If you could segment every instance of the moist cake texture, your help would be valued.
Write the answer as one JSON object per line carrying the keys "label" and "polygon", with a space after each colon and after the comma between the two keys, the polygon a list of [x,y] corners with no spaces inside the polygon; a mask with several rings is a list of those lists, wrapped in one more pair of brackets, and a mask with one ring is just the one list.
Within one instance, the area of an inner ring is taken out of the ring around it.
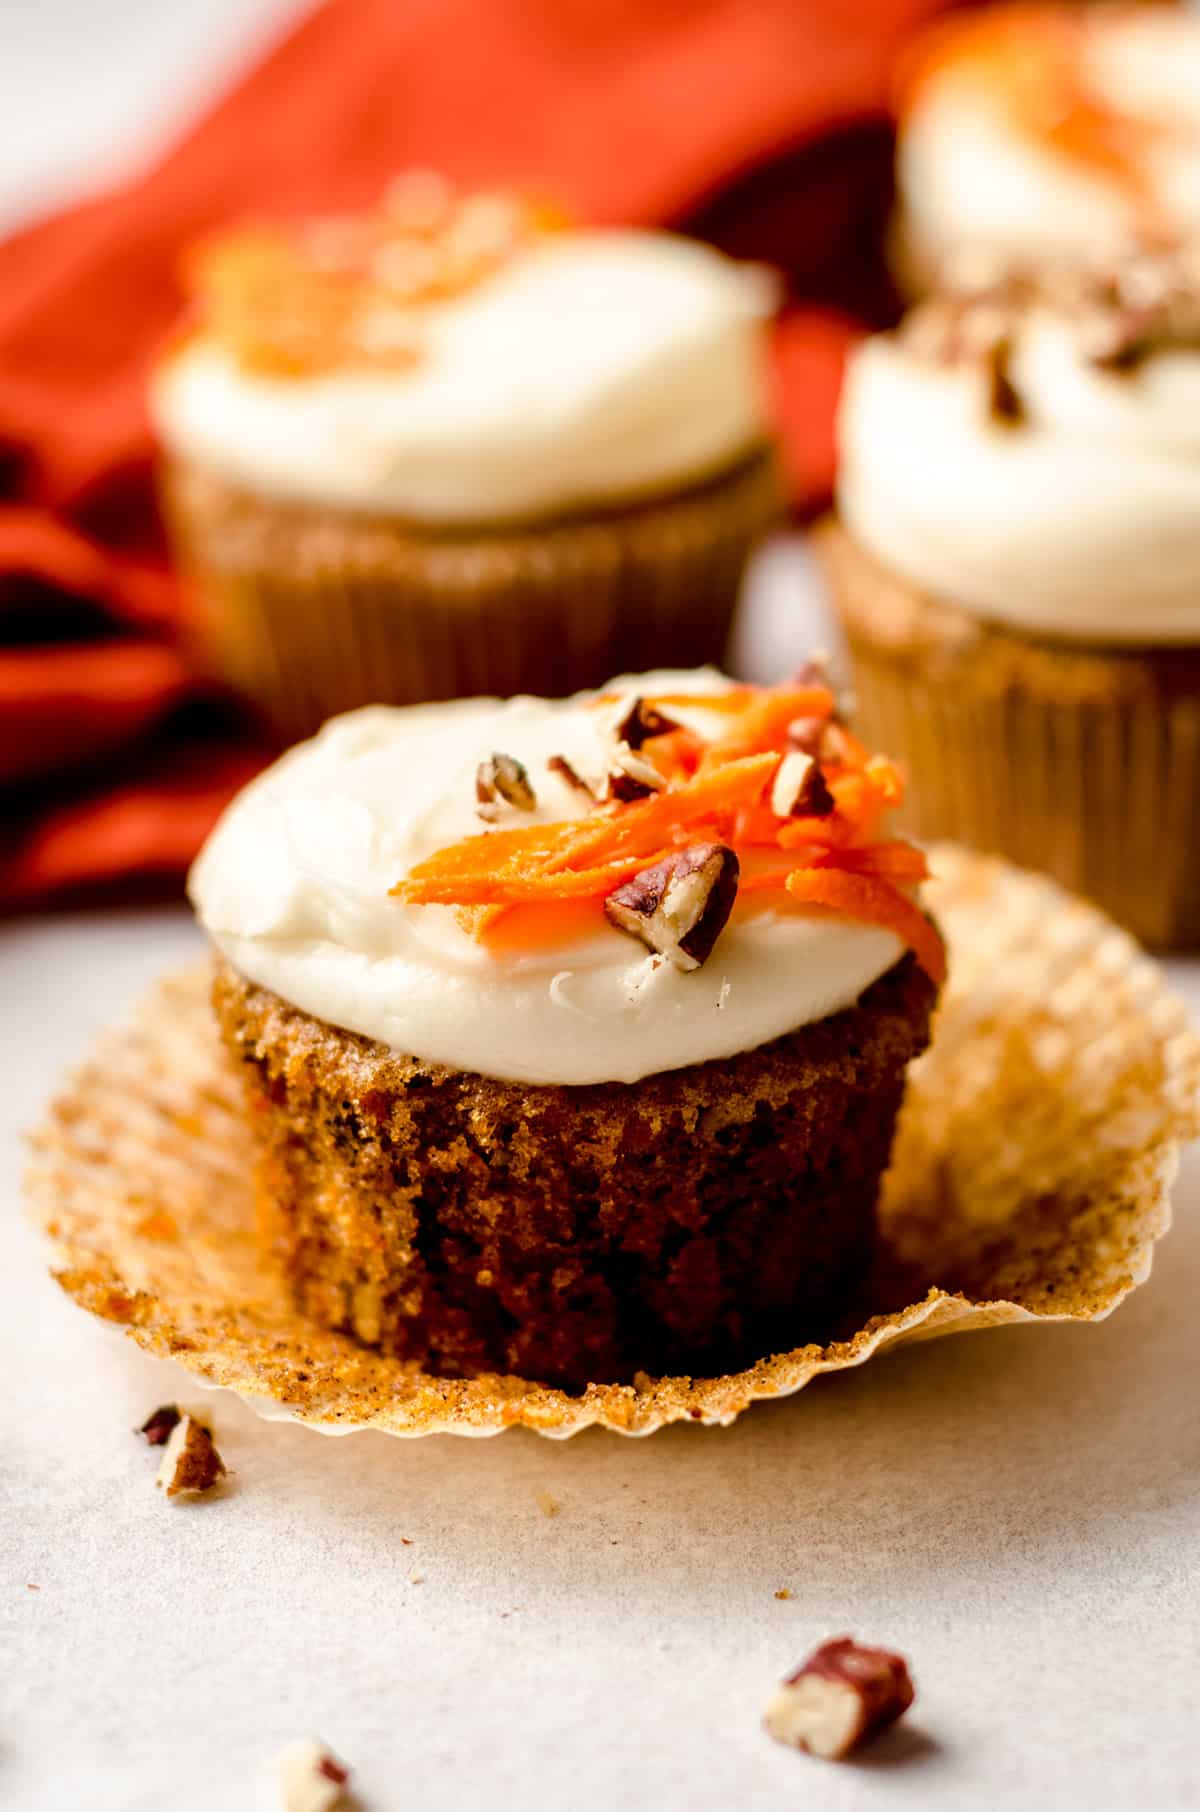
{"label": "moist cake texture", "polygon": [[238,1056],[262,1149],[261,1230],[286,1268],[303,1311],[372,1345],[449,1376],[504,1371],[572,1388],[652,1372],[722,1371],[764,1353],[827,1337],[872,1259],[878,1183],[887,1162],[907,1064],[926,1046],[935,988],[907,955],[849,1009],[741,1055],[650,1076],[634,1086],[530,1087],[429,1065],[325,1025],[219,966],[213,997],[226,1045]]}

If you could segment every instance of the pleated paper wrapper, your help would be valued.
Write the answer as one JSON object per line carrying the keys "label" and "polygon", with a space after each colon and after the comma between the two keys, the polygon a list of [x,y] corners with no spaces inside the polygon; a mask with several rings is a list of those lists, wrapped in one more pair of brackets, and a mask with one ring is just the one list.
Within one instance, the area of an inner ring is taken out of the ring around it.
{"label": "pleated paper wrapper", "polygon": [[760,453],[730,473],[672,496],[544,525],[436,533],[256,498],[223,486],[208,473],[181,465],[166,472],[163,499],[177,557],[191,580],[208,657],[225,680],[255,703],[274,731],[288,741],[312,734],[331,715],[370,703],[406,704],[476,695],[562,695],[606,682],[614,672],[721,660],[746,560],[783,510],[781,481],[772,457]]}

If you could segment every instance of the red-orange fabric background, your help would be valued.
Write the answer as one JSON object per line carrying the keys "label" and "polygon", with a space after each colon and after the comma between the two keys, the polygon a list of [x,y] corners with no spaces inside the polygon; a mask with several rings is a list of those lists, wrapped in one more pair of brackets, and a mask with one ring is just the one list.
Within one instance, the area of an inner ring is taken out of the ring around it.
{"label": "red-orange fabric background", "polygon": [[152,449],[142,400],[147,365],[181,304],[175,275],[181,246],[216,223],[250,214],[339,209],[369,202],[397,167],[432,164],[467,183],[509,182],[559,197],[583,221],[683,225],[740,253],[773,259],[786,273],[792,303],[777,335],[777,407],[797,507],[819,503],[831,480],[831,414],[852,317],[870,319],[889,307],[879,250],[888,197],[887,84],[898,46],[932,0],[619,0],[331,0],[305,20],[156,166],[135,181],[51,218],[0,245],[0,904],[11,907],[104,885],[175,884],[227,796],[264,760],[265,750],[191,670],[181,638],[182,602],[162,554],[152,503]]}

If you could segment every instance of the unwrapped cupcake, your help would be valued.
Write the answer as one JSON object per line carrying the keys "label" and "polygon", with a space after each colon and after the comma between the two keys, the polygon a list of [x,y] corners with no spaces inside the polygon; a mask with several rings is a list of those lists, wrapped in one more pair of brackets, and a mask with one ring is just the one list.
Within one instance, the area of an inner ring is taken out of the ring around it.
{"label": "unwrapped cupcake", "polygon": [[649,1372],[714,1371],[834,1333],[874,1255],[876,1202],[910,1061],[924,1049],[945,960],[940,936],[916,898],[925,860],[885,830],[901,781],[844,727],[822,670],[775,690],[734,686],[714,672],[653,673],[557,704],[532,698],[357,711],[333,723],[253,783],[230,808],[193,870],[191,896],[219,954],[214,999],[225,1044],[240,1069],[260,1153],[261,1232],[308,1318],[447,1377],[500,1372],[574,1388]]}
{"label": "unwrapped cupcake", "polygon": [[1018,263],[1049,257],[1088,260],[1138,241],[1160,241],[1200,232],[1200,23],[1187,8],[1164,5],[1032,5],[975,9],[938,22],[917,42],[903,82],[898,130],[897,181],[901,207],[896,242],[901,281],[918,292],[929,286],[943,258],[970,242]]}
{"label": "unwrapped cupcake", "polygon": [[772,274],[664,232],[564,229],[529,202],[503,193],[460,196],[434,174],[400,178],[373,214],[235,234],[199,249],[190,270],[196,317],[157,370],[151,406],[164,454],[163,501],[176,552],[193,585],[214,664],[287,737],[312,732],[328,714],[371,701],[414,702],[477,693],[568,693],[629,665],[720,657],[747,556],[781,506],[765,408],[765,333],[777,294]]}
{"label": "unwrapped cupcake", "polygon": [[913,783],[909,823],[923,836],[952,836],[1043,870],[1097,901],[1143,939],[1167,947],[1200,943],[1200,344],[1200,251],[1129,255],[1100,270],[1063,269],[946,290],[915,309],[897,331],[867,341],[852,361],[841,410],[838,516],[821,541],[852,658],[860,729],[906,763]]}

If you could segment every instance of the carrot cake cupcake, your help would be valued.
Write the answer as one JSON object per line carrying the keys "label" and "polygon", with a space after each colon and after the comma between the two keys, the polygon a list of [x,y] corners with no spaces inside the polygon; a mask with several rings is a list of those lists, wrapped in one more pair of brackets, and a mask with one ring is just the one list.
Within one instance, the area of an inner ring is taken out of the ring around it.
{"label": "carrot cake cupcake", "polygon": [[1060,272],[941,294],[917,308],[896,332],[869,340],[853,359],[841,409],[839,519],[822,540],[852,658],[861,733],[883,741],[907,766],[914,786],[909,821],[922,836],[953,836],[1041,869],[1100,903],[1143,939],[1163,946],[1200,943],[1200,433],[1200,251],[1129,255],[1103,270]]}
{"label": "carrot cake cupcake", "polygon": [[237,233],[198,250],[190,268],[195,318],[158,369],[150,402],[164,454],[164,508],[179,560],[191,578],[217,666],[288,736],[311,733],[330,713],[368,702],[418,702],[479,692],[565,694],[635,662],[720,658],[746,558],[781,506],[764,401],[766,328],[777,297],[773,274],[666,232],[564,229],[527,201],[506,194],[459,195],[433,174],[400,178],[372,215]]}
{"label": "carrot cake cupcake", "polygon": [[308,1316],[439,1374],[510,1373],[574,1388],[649,1371],[714,1371],[833,1332],[872,1259],[876,1200],[910,1061],[924,1048],[943,963],[942,941],[915,898],[925,862],[884,828],[901,790],[895,768],[867,752],[840,720],[822,670],[775,690],[735,686],[713,671],[646,674],[558,704],[528,697],[358,711],[333,722],[253,783],[230,808],[194,868],[191,896],[219,954],[214,999],[224,1041],[241,1069],[261,1152],[261,1229]]}
{"label": "carrot cake cupcake", "polygon": [[898,133],[899,272],[910,288],[925,289],[946,255],[969,243],[1016,262],[1045,257],[1086,259],[1115,252],[1134,239],[1159,241],[1200,232],[1200,21],[1183,6],[1031,5],[976,9],[940,22],[919,40],[903,85]]}

